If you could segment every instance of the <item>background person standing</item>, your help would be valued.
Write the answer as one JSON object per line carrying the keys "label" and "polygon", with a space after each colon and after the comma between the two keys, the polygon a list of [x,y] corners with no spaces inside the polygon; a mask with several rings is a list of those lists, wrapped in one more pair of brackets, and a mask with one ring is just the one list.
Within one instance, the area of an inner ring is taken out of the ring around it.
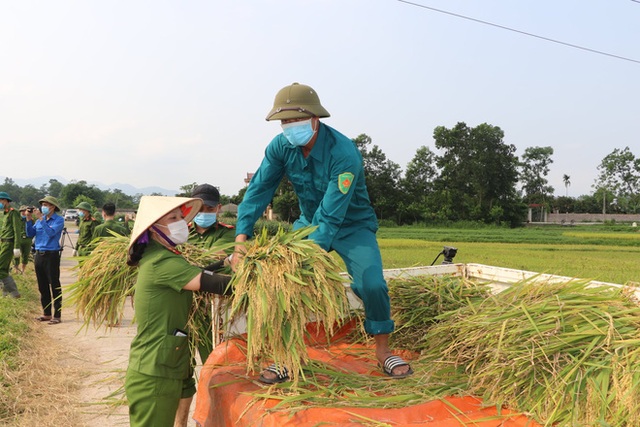
{"label": "background person standing", "polygon": [[96,226],[94,230],[93,229],[92,239],[103,237],[114,237],[109,231],[112,231],[126,237],[131,233],[129,229],[115,220],[116,205],[110,202],[103,205],[102,210],[103,223]]}
{"label": "background person standing", "polygon": [[[60,278],[60,264],[61,252],[60,241],[65,219],[56,213],[60,211],[59,203],[55,197],[47,196],[39,201],[41,205],[40,209],[33,212],[26,211],[26,233],[28,237],[35,237],[35,249],[34,264],[41,300],[43,315],[36,318],[36,320],[45,321],[52,325],[61,323],[61,314],[62,296]],[[35,215],[35,220],[31,217]]]}
{"label": "background person standing", "polygon": [[3,296],[7,296],[15,298],[20,298],[20,294],[17,288],[15,281],[9,273],[11,268],[12,260],[16,257],[20,257],[20,237],[23,231],[19,213],[15,209],[10,206],[12,199],[6,192],[0,192],[0,209],[3,213],[3,220],[0,226],[0,280],[3,284]]}
{"label": "background person standing", "polygon": [[20,273],[24,273],[29,260],[30,255],[32,247],[33,239],[26,236],[26,213],[30,208],[32,213],[34,209],[23,205],[19,208],[20,218],[22,224],[21,229],[19,246],[20,252],[20,257],[14,258],[14,266]]}
{"label": "background person standing", "polygon": [[76,207],[79,211],[79,217],[80,221],[79,230],[79,234],[75,250],[73,256],[85,256],[90,254],[91,250],[91,242],[93,238],[93,233],[95,229],[100,223],[92,216],[92,206],[87,202],[81,202]]}

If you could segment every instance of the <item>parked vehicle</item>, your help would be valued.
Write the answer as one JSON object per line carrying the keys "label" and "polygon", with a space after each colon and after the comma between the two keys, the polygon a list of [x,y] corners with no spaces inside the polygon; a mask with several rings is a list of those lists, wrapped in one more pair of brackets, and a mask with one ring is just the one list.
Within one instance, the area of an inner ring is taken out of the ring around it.
{"label": "parked vehicle", "polygon": [[64,220],[67,221],[76,221],[79,217],[78,213],[79,213],[77,209],[67,209],[65,212],[64,216]]}

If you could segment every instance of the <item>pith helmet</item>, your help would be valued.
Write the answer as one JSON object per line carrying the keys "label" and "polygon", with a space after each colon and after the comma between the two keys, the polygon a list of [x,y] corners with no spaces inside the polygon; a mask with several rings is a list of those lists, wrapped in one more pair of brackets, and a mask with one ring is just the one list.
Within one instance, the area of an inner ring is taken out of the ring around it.
{"label": "pith helmet", "polygon": [[273,107],[266,117],[266,121],[275,120],[315,117],[330,117],[329,113],[321,104],[318,96],[314,89],[309,86],[297,83],[294,83],[281,89],[276,95],[274,102]]}
{"label": "pith helmet", "polygon": [[80,209],[84,210],[88,212],[92,212],[92,208],[90,204],[88,202],[84,201],[82,202],[80,202],[76,207],[76,209]]}
{"label": "pith helmet", "polygon": [[38,201],[40,202],[38,203],[46,202],[54,206],[55,207],[55,211],[60,211],[60,205],[58,201],[55,197],[51,196],[46,196]]}
{"label": "pith helmet", "polygon": [[10,202],[12,202],[12,200],[8,193],[4,192],[0,192],[0,199],[5,199],[9,201]]}

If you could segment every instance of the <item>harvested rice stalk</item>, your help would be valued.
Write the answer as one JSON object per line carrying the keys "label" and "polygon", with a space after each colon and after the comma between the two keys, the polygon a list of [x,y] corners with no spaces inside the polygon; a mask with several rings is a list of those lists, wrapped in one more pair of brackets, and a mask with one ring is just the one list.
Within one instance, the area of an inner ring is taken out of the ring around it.
{"label": "harvested rice stalk", "polygon": [[78,280],[68,287],[68,296],[64,298],[64,303],[74,305],[77,315],[83,318],[85,328],[91,322],[97,327],[105,324],[109,326],[119,323],[122,317],[122,308],[126,297],[132,294],[137,275],[137,270],[126,265],[129,238],[120,236],[104,239],[96,245],[90,256],[83,258],[76,267],[78,271]]}
{"label": "harvested rice stalk", "polygon": [[471,303],[482,301],[490,295],[489,288],[464,278],[451,276],[419,276],[395,278],[388,281],[392,318],[397,326],[391,337],[393,346],[419,352],[430,346],[426,338],[426,331],[438,321],[437,317],[444,312],[458,309]]}
{"label": "harvested rice stalk", "polygon": [[308,359],[304,338],[306,323],[313,318],[317,324],[324,323],[328,337],[333,334],[334,326],[342,322],[350,312],[344,282],[348,281],[339,275],[340,267],[334,258],[312,241],[304,239],[316,228],[309,227],[288,233],[280,229],[274,237],[269,237],[265,230],[249,244],[232,280],[234,294],[231,304],[230,319],[246,313],[247,347],[247,372],[255,371],[262,360],[269,359],[280,366],[286,366],[294,382],[297,382],[302,366]]}
{"label": "harvested rice stalk", "polygon": [[434,346],[423,354],[425,358],[453,365],[466,372],[469,377],[469,392],[483,397],[488,404],[496,404],[531,413],[547,426],[596,426],[611,425],[629,427],[640,425],[640,306],[621,289],[605,287],[589,287],[586,281],[573,281],[566,283],[552,283],[538,284],[522,282],[483,302],[443,315],[444,320],[429,330],[427,340]]}
{"label": "harvested rice stalk", "polygon": [[[100,240],[90,255],[82,259],[77,267],[78,273],[78,280],[68,287],[68,295],[65,299],[65,304],[75,305],[76,314],[84,320],[83,327],[88,327],[89,323],[93,323],[96,328],[104,325],[110,327],[118,323],[122,317],[122,309],[126,296],[133,295],[138,269],[126,266],[127,254],[127,248],[129,241],[128,237],[116,236]],[[221,258],[219,252],[229,245],[215,245],[208,249],[197,245],[185,244],[179,248],[189,263],[203,267]],[[210,295],[195,293],[188,325],[195,346],[202,339],[197,332],[204,329],[199,326],[211,318],[201,311],[207,308]]]}

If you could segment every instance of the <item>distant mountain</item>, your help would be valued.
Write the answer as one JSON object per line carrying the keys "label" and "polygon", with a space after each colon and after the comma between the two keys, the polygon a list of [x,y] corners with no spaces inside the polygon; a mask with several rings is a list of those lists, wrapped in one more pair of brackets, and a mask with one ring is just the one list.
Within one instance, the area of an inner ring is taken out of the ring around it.
{"label": "distant mountain", "polygon": [[[92,185],[104,191],[118,189],[124,193],[131,196],[138,194],[148,195],[152,193],[156,193],[168,196],[173,196],[180,192],[177,190],[170,190],[159,187],[150,187],[138,188],[130,185],[121,183],[115,183],[107,185],[96,181],[87,181],[87,185]],[[44,184],[48,184],[51,179],[54,179],[65,185],[69,184],[71,182],[62,176],[43,176],[41,177],[31,178],[27,179],[11,178],[15,183],[21,187],[28,185],[31,185],[37,188],[41,187]],[[0,182],[4,182],[6,177],[0,175]]]}

